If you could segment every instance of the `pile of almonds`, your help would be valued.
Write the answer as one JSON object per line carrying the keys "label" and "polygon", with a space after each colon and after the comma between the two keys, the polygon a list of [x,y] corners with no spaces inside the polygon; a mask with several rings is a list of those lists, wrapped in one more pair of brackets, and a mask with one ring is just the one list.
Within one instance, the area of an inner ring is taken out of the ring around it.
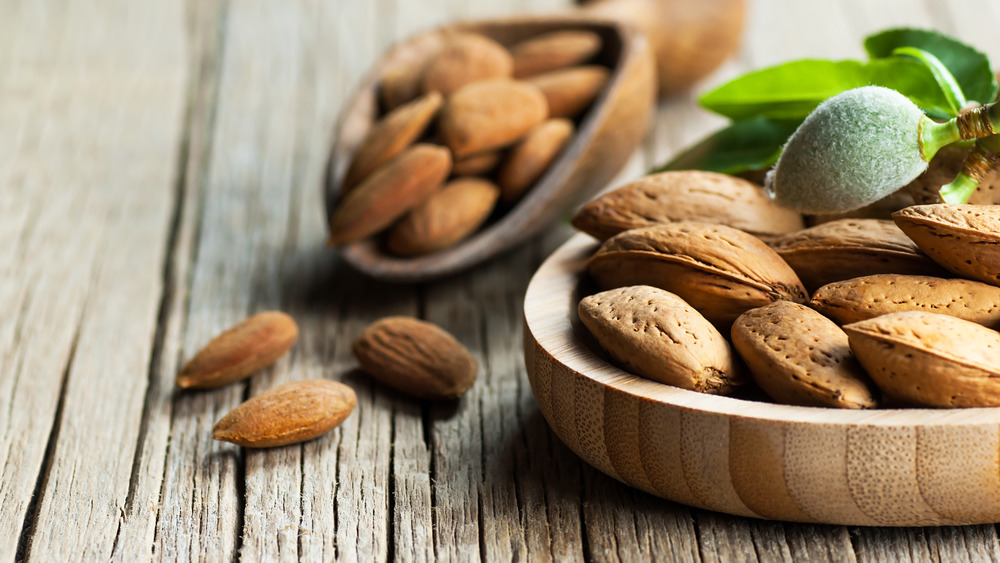
{"label": "pile of almonds", "polygon": [[484,35],[465,31],[442,31],[439,44],[416,55],[402,58],[383,72],[378,84],[382,114],[359,145],[341,183],[339,203],[330,220],[328,245],[344,245],[383,233],[385,249],[399,256],[420,256],[442,250],[471,235],[499,211],[510,208],[533,187],[572,141],[578,121],[604,88],[610,76],[608,67],[590,63],[604,47],[599,34],[584,30],[561,30],[538,35],[506,47]]}
{"label": "pile of almonds", "polygon": [[803,217],[772,204],[759,185],[739,178],[698,171],[657,173],[598,197],[575,214],[573,225],[604,242],[587,263],[587,272],[599,291],[579,301],[579,319],[614,362],[641,377],[699,392],[751,396],[754,385],[778,403],[839,408],[874,408],[880,406],[980,407],[1000,405],[1000,231],[1000,205],[914,204],[891,213],[891,219],[841,218],[806,227]]}
{"label": "pile of almonds", "polygon": [[[464,394],[475,382],[478,370],[476,361],[464,346],[444,330],[428,322],[406,317],[387,317],[370,325],[354,343],[354,353],[362,369],[384,384],[421,399],[430,400],[454,400]],[[252,397],[219,420],[213,431],[213,438],[252,448],[278,447],[314,439],[340,425],[357,406],[356,394],[349,386],[335,381],[318,379],[289,382]],[[216,388],[245,379],[274,363],[292,348],[298,336],[298,327],[291,317],[282,312],[266,311],[244,320],[213,339],[184,365],[175,380],[179,389],[203,390]]]}

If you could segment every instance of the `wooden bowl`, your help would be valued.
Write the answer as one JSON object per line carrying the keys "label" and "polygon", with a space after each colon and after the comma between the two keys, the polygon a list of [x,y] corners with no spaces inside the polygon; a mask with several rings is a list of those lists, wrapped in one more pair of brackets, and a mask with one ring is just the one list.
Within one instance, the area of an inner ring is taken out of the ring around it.
{"label": "wooden bowl", "polygon": [[647,380],[620,370],[601,357],[576,315],[578,299],[591,291],[582,272],[597,243],[587,235],[577,235],[549,257],[532,278],[525,297],[524,349],[528,375],[540,409],[557,435],[584,460],[612,477],[650,493],[688,505],[742,516],[814,523],[884,526],[963,525],[1000,522],[1000,408],[952,409],[900,409],[859,411],[779,405],[696,393]]}
{"label": "wooden bowl", "polygon": [[607,86],[580,121],[573,139],[557,160],[516,205],[475,234],[450,248],[420,257],[404,258],[391,255],[380,245],[377,237],[345,246],[342,251],[345,260],[359,270],[379,279],[398,282],[427,280],[460,271],[509,249],[550,225],[577,204],[597,192],[621,169],[640,142],[653,114],[655,93],[655,70],[650,48],[642,35],[622,24],[579,16],[555,16],[486,21],[453,25],[416,36],[394,47],[375,66],[351,101],[342,109],[325,184],[328,219],[336,207],[341,183],[356,149],[378,116],[377,90],[378,78],[386,67],[416,51],[435,48],[446,30],[465,30],[481,33],[507,46],[529,37],[554,30],[577,29],[594,31],[602,37],[604,46],[596,61],[609,67],[611,71]]}

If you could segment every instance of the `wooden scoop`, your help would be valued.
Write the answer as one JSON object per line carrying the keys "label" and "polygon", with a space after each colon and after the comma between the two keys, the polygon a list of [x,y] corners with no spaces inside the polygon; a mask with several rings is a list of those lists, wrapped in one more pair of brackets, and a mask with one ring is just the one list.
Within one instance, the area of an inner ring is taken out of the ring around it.
{"label": "wooden scoop", "polygon": [[378,279],[401,282],[427,280],[460,271],[510,249],[556,221],[575,205],[597,192],[620,170],[640,141],[650,121],[654,106],[656,84],[653,58],[647,39],[632,27],[611,21],[570,16],[524,18],[455,24],[408,39],[389,51],[374,67],[356,94],[342,110],[331,155],[325,188],[328,216],[336,209],[341,186],[355,150],[378,117],[378,81],[385,69],[400,61],[440,44],[442,34],[456,30],[480,33],[506,46],[537,35],[558,30],[588,30],[599,34],[604,46],[593,61],[611,69],[607,85],[579,122],[576,133],[561,155],[518,203],[480,231],[454,246],[428,255],[410,258],[393,256],[383,248],[377,236],[342,247],[342,256],[352,266]]}

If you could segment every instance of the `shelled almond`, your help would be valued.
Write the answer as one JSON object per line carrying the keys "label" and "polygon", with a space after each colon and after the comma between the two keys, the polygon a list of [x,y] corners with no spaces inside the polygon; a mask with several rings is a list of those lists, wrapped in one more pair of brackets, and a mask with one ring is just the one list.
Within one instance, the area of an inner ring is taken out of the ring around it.
{"label": "shelled almond", "polygon": [[[491,219],[514,207],[541,180],[573,142],[577,125],[607,86],[611,69],[594,63],[604,47],[602,37],[593,31],[568,29],[543,33],[504,45],[493,38],[467,31],[446,31],[421,41],[384,70],[378,84],[382,112],[354,152],[340,185],[339,202],[330,219],[329,245],[347,244],[388,232],[386,250],[404,257],[438,252],[469,236]],[[471,197],[472,189],[449,189],[449,195],[442,195],[450,178],[478,178],[499,186],[501,198]],[[419,232],[434,240],[403,240]],[[443,207],[463,206],[443,214]],[[494,214],[498,200],[503,208]]]}

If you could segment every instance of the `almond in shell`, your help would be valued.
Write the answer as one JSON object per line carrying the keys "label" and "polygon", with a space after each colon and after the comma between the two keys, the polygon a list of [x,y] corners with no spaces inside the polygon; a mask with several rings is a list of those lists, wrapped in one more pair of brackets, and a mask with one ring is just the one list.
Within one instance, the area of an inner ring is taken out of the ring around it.
{"label": "almond in shell", "polygon": [[836,282],[821,287],[813,295],[809,305],[840,324],[852,323],[890,313],[905,311],[927,311],[952,316],[994,328],[1000,326],[1000,288],[975,281],[960,279],[948,279],[926,276],[887,274],[880,274]]}
{"label": "almond in shell", "polygon": [[495,184],[479,178],[460,178],[449,183],[423,203],[412,210],[390,229],[387,240],[387,246],[392,253],[403,256],[412,256],[430,253],[449,247],[469,235],[486,221],[494,207],[500,191]]}
{"label": "almond in shell", "polygon": [[593,32],[582,30],[565,30],[542,34],[520,42],[509,48],[513,58],[513,74],[515,78],[523,78],[558,69],[583,63],[590,59],[601,49],[602,43],[600,36]]}
{"label": "almond in shell", "polygon": [[584,298],[578,305],[579,318],[603,348],[628,371],[658,382],[704,393],[725,394],[744,382],[744,377],[727,341],[714,326],[681,298],[667,291],[649,286],[631,286],[606,291]]}
{"label": "almond in shell", "polygon": [[213,339],[184,365],[176,379],[176,386],[183,389],[211,389],[241,380],[271,365],[291,349],[297,339],[298,328],[294,320],[286,314],[278,311],[267,311],[257,314],[232,327]]}
{"label": "almond in shell", "polygon": [[968,321],[940,314],[916,311],[889,314],[844,326],[855,355],[877,385],[888,397],[917,405],[937,407],[977,407],[1000,406],[1000,333]]}
{"label": "almond in shell", "polygon": [[456,32],[447,37],[444,48],[429,62],[424,72],[422,86],[425,93],[437,91],[446,96],[467,84],[488,79],[512,77],[513,61],[511,55],[503,46],[489,38],[475,33]]}
{"label": "almond in shell", "polygon": [[433,92],[395,109],[389,113],[373,126],[354,154],[341,187],[341,196],[418,139],[432,121],[443,101],[442,95]]}
{"label": "almond in shell", "polygon": [[447,332],[432,323],[409,317],[388,317],[371,324],[353,344],[353,353],[363,370],[379,381],[400,391],[422,399],[435,400],[448,400],[460,397],[474,384],[478,371],[477,362],[465,347]]}
{"label": "almond in shell", "polygon": [[213,438],[250,448],[277,447],[311,440],[328,432],[343,422],[355,408],[357,401],[354,391],[342,383],[326,380],[306,380],[286,383],[251,398],[237,407],[220,420],[214,427]]}
{"label": "almond in shell", "polygon": [[963,204],[935,204],[908,207],[892,215],[895,222],[925,253],[942,266],[959,275],[994,285],[1000,285],[1000,206]]}
{"label": "almond in shell", "polygon": [[451,166],[451,157],[447,148],[426,144],[416,144],[405,150],[351,191],[342,199],[331,217],[328,245],[337,245],[357,241],[383,230],[412,208],[424,201],[437,191],[448,176]]}
{"label": "almond in shell", "polygon": [[875,408],[877,403],[866,374],[850,350],[847,334],[832,321],[806,306],[786,301],[779,301],[744,313],[733,323],[731,335],[734,346],[752,374],[754,381],[771,397],[781,403],[797,405],[842,408]]}
{"label": "almond in shell", "polygon": [[574,118],[583,112],[596,98],[607,83],[610,73],[608,69],[602,66],[588,65],[553,71],[532,77],[528,81],[538,87],[542,92],[547,102],[549,117],[559,117]]}
{"label": "almond in shell", "polygon": [[605,240],[623,231],[656,224],[683,221],[694,221],[723,224],[757,235],[787,234],[805,228],[800,214],[775,205],[767,196],[762,187],[740,178],[727,175],[701,171],[669,171],[650,175],[620,187],[593,200],[578,211],[571,221],[576,228],[601,240]]}
{"label": "almond in shell", "polygon": [[675,293],[716,324],[727,328],[742,312],[780,300],[787,300],[803,303],[809,298],[795,273],[778,255],[759,239],[742,231],[721,225],[693,222],[679,222],[626,231],[608,239],[588,262],[587,270],[602,289],[634,285],[650,285]]}
{"label": "almond in shell", "polygon": [[574,129],[573,123],[567,119],[558,118],[547,120],[536,127],[523,139],[511,148],[507,157],[500,169],[498,179],[502,201],[507,204],[515,203],[537,181],[556,159],[573,135]]}
{"label": "almond in shell", "polygon": [[487,80],[469,84],[452,94],[446,102],[439,120],[439,131],[444,142],[452,151],[456,158],[464,158],[474,154],[507,146],[517,141],[549,116],[544,96],[538,88],[528,83],[509,80]]}
{"label": "almond in shell", "polygon": [[826,223],[772,240],[770,244],[795,271],[810,291],[832,282],[868,275],[890,273],[939,276],[945,272],[925,255],[911,240],[890,221],[875,219],[843,219]]}

